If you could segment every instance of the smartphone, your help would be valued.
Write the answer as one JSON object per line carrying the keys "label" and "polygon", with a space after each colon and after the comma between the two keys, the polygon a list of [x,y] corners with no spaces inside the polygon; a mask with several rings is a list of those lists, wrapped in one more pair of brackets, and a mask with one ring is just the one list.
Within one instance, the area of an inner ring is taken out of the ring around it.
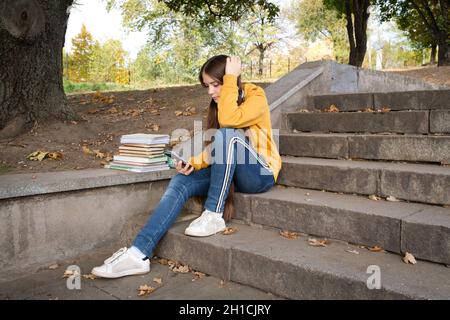
{"label": "smartphone", "polygon": [[173,150],[169,150],[164,153],[172,159],[178,161],[182,161],[183,165],[187,165],[185,164],[189,162],[186,160],[174,151]]}

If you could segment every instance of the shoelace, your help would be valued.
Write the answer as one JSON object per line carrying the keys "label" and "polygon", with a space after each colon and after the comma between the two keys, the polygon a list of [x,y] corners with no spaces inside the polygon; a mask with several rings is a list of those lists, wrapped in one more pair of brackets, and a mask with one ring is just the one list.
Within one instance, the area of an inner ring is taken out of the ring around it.
{"label": "shoelace", "polygon": [[127,248],[125,247],[123,247],[113,254],[111,257],[104,261],[105,264],[107,264],[112,262],[124,254],[127,250]]}

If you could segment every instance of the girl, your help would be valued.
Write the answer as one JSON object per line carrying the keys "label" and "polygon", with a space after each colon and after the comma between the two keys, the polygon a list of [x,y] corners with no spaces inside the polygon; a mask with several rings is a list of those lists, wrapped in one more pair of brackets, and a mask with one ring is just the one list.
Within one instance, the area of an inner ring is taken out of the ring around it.
{"label": "girl", "polygon": [[241,63],[239,57],[229,57],[222,54],[211,58],[202,65],[199,75],[200,82],[208,91],[211,99],[208,115],[208,129],[215,128],[214,139],[202,153],[189,159],[184,166],[180,160],[176,165],[178,174],[172,178],[167,189],[153,213],[134,241],[130,248],[122,248],[105,261],[103,265],[92,269],[92,274],[100,277],[113,278],[150,272],[149,258],[159,241],[176,219],[188,198],[194,196],[207,196],[204,206],[205,210],[200,217],[194,220],[185,230],[185,235],[202,237],[213,235],[226,229],[225,221],[231,220],[234,211],[232,201],[233,188],[242,193],[260,193],[269,190],[275,183],[281,167],[281,160],[272,133],[269,107],[263,89],[252,84],[241,85]]}

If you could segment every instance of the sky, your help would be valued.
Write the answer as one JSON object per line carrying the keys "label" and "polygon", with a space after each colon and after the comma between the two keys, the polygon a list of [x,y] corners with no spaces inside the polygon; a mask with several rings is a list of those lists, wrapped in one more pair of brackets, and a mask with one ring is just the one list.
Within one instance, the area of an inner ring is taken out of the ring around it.
{"label": "sky", "polygon": [[144,32],[130,32],[128,35],[122,26],[122,20],[119,9],[112,9],[108,14],[105,3],[101,0],[77,0],[78,4],[71,9],[66,33],[65,44],[66,50],[71,51],[72,44],[71,39],[80,33],[83,22],[88,30],[94,38],[102,43],[109,39],[121,40],[124,49],[130,53],[130,58],[134,59],[142,46],[146,44],[146,36]]}

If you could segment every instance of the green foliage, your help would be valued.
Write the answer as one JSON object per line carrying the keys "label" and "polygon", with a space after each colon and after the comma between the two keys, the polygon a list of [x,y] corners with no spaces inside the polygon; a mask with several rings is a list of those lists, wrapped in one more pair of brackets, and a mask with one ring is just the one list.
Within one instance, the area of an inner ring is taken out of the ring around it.
{"label": "green foliage", "polygon": [[327,8],[321,0],[305,0],[293,2],[291,11],[289,10],[288,18],[296,24],[297,34],[301,35],[306,41],[315,41],[318,39],[328,39],[332,41],[334,54],[336,60],[342,63],[348,59],[348,54],[349,48],[348,39],[346,33],[346,22],[344,17],[336,15],[336,11]]}
{"label": "green foliage", "polygon": [[88,32],[85,25],[83,23],[80,33],[72,39],[73,52],[70,57],[69,62],[69,74],[71,78],[76,81],[88,81],[90,74],[90,68],[92,60],[93,53],[97,46],[98,46],[98,42],[93,39],[92,34]]}
{"label": "green foliage", "polygon": [[447,0],[424,0],[420,1],[414,0],[376,0],[379,10],[379,15],[382,21],[394,20],[400,29],[406,32],[407,36],[412,42],[415,48],[421,49],[429,47],[433,45],[439,45],[439,50],[444,50],[440,55],[445,61],[438,61],[443,64],[450,64],[450,57],[449,50],[450,42],[450,2]]}

